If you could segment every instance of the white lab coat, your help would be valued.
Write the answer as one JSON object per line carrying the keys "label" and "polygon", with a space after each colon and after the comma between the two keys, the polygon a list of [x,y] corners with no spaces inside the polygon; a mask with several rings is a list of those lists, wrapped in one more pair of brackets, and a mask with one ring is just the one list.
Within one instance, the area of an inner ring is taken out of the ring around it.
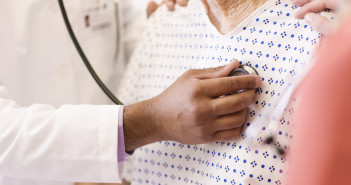
{"label": "white lab coat", "polygon": [[[91,77],[78,55],[67,32],[56,0],[1,0],[0,5],[0,177],[0,185],[57,184],[73,184],[71,182],[117,182],[121,180],[120,173],[117,163],[117,131],[119,106],[106,104],[112,104],[101,91]],[[74,30],[86,54],[102,80],[113,89],[124,66],[121,30],[121,13],[115,9],[115,4],[108,0],[65,0],[66,7]],[[84,19],[86,14],[90,14],[89,30]],[[104,9],[103,12],[96,13],[96,8]]]}

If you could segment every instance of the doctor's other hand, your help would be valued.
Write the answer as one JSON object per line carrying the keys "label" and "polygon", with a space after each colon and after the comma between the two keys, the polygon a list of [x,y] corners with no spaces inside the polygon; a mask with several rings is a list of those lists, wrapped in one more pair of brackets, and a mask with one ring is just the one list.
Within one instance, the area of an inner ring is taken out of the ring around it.
{"label": "doctor's other hand", "polygon": [[[259,87],[262,83],[261,77],[255,75],[237,76],[228,77],[231,71],[239,66],[238,60],[227,65],[214,68],[189,70],[182,75],[173,84],[157,97],[138,103],[126,106],[124,112],[124,130],[126,151],[130,151],[141,146],[158,141],[171,140],[186,144],[196,144],[207,143],[220,140],[228,140],[239,136],[247,115],[247,107],[253,103],[255,99],[255,89]],[[241,93],[227,96],[223,96],[244,89],[248,89]]]}
{"label": "doctor's other hand", "polygon": [[168,9],[172,11],[174,10],[176,4],[178,4],[180,6],[187,6],[188,0],[164,0],[160,5],[155,2],[156,1],[151,1],[148,3],[147,12],[147,17],[148,17],[153,13],[155,12],[158,7],[164,3],[165,3]]}
{"label": "doctor's other hand", "polygon": [[296,6],[302,7],[295,13],[295,18],[300,19],[305,19],[305,20],[311,27],[324,35],[328,35],[329,32],[332,31],[333,27],[334,27],[334,23],[329,20],[321,15],[317,14],[317,13],[325,10],[326,9],[336,10],[342,2],[342,0],[292,0],[292,3]]}

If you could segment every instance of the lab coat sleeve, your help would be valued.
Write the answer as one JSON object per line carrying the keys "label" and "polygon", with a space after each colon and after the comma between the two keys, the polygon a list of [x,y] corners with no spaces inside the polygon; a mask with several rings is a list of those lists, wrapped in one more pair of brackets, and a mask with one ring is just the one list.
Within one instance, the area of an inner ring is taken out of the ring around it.
{"label": "lab coat sleeve", "polygon": [[35,104],[28,107],[19,107],[16,102],[8,98],[5,87],[0,86],[0,176],[57,181],[78,182],[120,182],[121,178],[117,163],[117,148],[119,106],[105,105],[100,106],[86,105],[65,105],[58,108],[48,105]]}

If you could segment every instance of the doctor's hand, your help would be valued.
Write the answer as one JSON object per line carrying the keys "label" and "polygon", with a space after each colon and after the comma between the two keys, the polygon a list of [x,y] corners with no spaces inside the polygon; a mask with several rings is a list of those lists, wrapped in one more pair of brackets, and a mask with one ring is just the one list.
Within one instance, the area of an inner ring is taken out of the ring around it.
{"label": "doctor's hand", "polygon": [[[161,3],[161,6],[164,2],[165,3],[168,9],[172,11],[174,10],[176,4],[178,4],[180,6],[187,6],[188,0],[165,0]],[[148,3],[147,12],[147,17],[148,17],[153,13],[156,11],[156,10],[160,5],[158,5],[155,1],[151,1]]]}
{"label": "doctor's hand", "polygon": [[[149,100],[139,103],[131,105],[125,107],[124,116],[124,130],[126,151],[130,151],[140,146],[159,141],[167,140],[171,140],[186,144],[194,144],[207,143],[220,140],[226,140],[238,137],[247,115],[247,107],[255,101],[255,89],[261,85],[262,81],[260,77],[251,75],[228,77],[229,73],[240,65],[236,61],[224,66],[214,68],[189,70],[182,75],[171,86],[158,96]],[[244,92],[227,96],[222,96],[243,89],[248,89]]]}

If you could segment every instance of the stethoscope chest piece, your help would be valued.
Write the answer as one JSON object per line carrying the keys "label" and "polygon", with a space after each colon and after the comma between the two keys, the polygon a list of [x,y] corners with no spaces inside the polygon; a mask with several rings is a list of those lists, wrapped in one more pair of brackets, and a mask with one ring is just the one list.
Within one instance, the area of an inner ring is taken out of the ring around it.
{"label": "stethoscope chest piece", "polygon": [[229,75],[230,76],[235,76],[250,75],[258,75],[258,73],[255,69],[250,66],[246,65],[239,65],[239,67],[233,70]]}
{"label": "stethoscope chest piece", "polygon": [[[255,69],[250,66],[246,65],[238,65],[240,66],[232,71],[231,72],[228,76],[235,76],[252,75],[258,75],[258,73]],[[228,95],[235,94],[236,94],[246,91],[245,89],[243,90],[236,91],[235,93],[232,93]]]}

